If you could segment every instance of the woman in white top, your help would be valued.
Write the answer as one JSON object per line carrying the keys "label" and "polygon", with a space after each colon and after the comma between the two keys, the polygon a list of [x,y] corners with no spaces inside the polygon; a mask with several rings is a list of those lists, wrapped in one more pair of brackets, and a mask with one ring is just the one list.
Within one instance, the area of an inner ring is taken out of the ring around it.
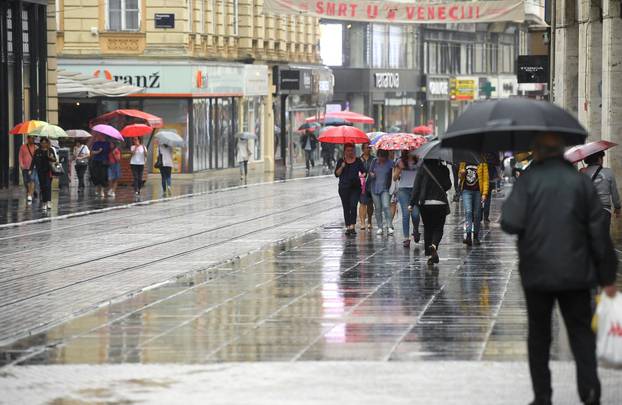
{"label": "woman in white top", "polygon": [[248,140],[244,139],[238,139],[237,144],[237,160],[240,166],[240,177],[242,181],[247,177],[248,169],[248,163],[251,153],[249,145]]}
{"label": "woman in white top", "polygon": [[83,191],[85,187],[85,182],[84,177],[89,164],[90,151],[87,145],[87,138],[79,138],[73,150],[74,164],[79,184],[78,189],[79,193]]}
{"label": "woman in white top", "polygon": [[418,229],[419,228],[420,214],[417,206],[414,206],[413,210],[409,212],[410,199],[412,194],[417,170],[417,162],[416,157],[409,155],[409,151],[402,151],[402,155],[394,169],[393,177],[393,181],[398,182],[398,189],[397,193],[398,199],[401,208],[403,232],[404,238],[403,245],[406,249],[410,247],[410,223],[412,220],[413,228],[413,238],[416,244],[420,241],[420,235]]}
{"label": "woman in white top", "polygon": [[131,158],[130,163],[133,179],[133,185],[136,197],[137,195],[139,197],[143,182],[142,180],[147,153],[147,149],[141,142],[141,137],[133,137],[132,140],[131,152],[132,154]]}
{"label": "woman in white top", "polygon": [[168,145],[164,144],[160,144],[159,152],[161,156],[161,163],[160,172],[162,180],[162,185],[163,193],[166,197],[172,195],[171,184],[171,176],[173,164],[172,147]]}

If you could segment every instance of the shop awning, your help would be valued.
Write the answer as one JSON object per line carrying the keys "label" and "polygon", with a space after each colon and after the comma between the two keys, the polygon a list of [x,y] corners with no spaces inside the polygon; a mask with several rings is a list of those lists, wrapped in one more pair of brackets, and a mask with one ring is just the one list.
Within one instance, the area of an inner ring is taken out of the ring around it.
{"label": "shop awning", "polygon": [[59,69],[58,74],[57,88],[59,97],[76,98],[101,97],[124,97],[129,95],[144,92],[143,88],[130,85],[120,82],[92,76],[86,74]]}

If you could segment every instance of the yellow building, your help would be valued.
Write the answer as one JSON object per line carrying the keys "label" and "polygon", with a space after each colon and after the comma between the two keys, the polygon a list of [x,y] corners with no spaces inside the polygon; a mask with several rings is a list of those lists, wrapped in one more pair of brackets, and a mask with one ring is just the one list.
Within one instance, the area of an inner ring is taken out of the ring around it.
{"label": "yellow building", "polygon": [[280,127],[273,99],[282,100],[279,83],[272,76],[286,70],[298,75],[298,89],[284,90],[284,94],[293,95],[291,104],[286,102],[287,109],[315,111],[332,93],[332,74],[319,63],[319,25],[317,20],[309,17],[271,16],[262,14],[262,0],[57,0],[57,50],[60,69],[123,82],[143,88],[143,92],[125,97],[105,98],[67,97],[60,93],[60,122],[63,127],[85,128],[89,119],[101,113],[118,108],[136,108],[161,116],[167,128],[173,128],[186,139],[187,146],[178,152],[176,171],[189,172],[238,166],[236,132],[252,132],[258,139],[250,141],[253,161],[264,164],[266,170],[273,170],[275,157],[275,144],[285,142],[292,146],[292,139],[276,140],[274,130]]}

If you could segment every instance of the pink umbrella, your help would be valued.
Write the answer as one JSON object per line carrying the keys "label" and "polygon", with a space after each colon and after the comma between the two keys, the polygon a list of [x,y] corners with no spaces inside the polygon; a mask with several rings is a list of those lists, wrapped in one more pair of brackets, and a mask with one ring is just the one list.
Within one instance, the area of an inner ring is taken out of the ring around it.
{"label": "pink umbrella", "polygon": [[103,124],[98,124],[91,128],[91,130],[110,137],[117,140],[123,141],[124,139],[120,132],[112,126]]}
{"label": "pink umbrella", "polygon": [[390,134],[382,136],[374,145],[375,148],[380,150],[415,150],[422,146],[427,140],[423,136],[406,133],[397,133],[395,134]]}
{"label": "pink umbrella", "polygon": [[322,122],[326,119],[342,119],[351,123],[374,124],[374,119],[365,115],[357,113],[350,111],[340,111],[338,112],[330,112],[324,115],[322,113],[319,117],[315,116],[309,117],[304,121],[308,123],[313,122]]}
{"label": "pink umbrella", "polygon": [[594,154],[610,149],[618,144],[611,142],[603,140],[599,140],[582,145],[575,146],[569,149],[564,155],[567,160],[573,163],[576,163]]}
{"label": "pink umbrella", "polygon": [[429,135],[433,133],[433,129],[427,126],[423,125],[416,127],[413,129],[413,133],[415,134],[422,135]]}

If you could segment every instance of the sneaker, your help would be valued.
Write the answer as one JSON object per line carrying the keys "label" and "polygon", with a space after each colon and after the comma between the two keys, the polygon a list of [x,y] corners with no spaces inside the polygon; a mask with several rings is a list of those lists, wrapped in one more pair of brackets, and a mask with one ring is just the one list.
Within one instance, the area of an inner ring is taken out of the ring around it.
{"label": "sneaker", "polygon": [[463,240],[463,243],[468,246],[472,246],[472,242],[471,233],[466,233]]}
{"label": "sneaker", "polygon": [[47,203],[47,209],[50,210],[52,209],[52,205],[50,201],[48,202]]}
{"label": "sneaker", "polygon": [[414,231],[412,235],[415,243],[419,243],[420,242],[420,238],[421,236],[419,232],[418,231]]}
{"label": "sneaker", "polygon": [[27,196],[27,201],[28,203],[32,203],[32,199],[33,200],[32,196],[28,195],[30,196]]}
{"label": "sneaker", "polygon": [[135,193],[136,196],[139,196],[140,194],[137,190]]}
{"label": "sneaker", "polygon": [[114,198],[115,198],[116,195],[114,191],[109,191],[108,194],[109,197]]}
{"label": "sneaker", "polygon": [[171,186],[167,186],[167,190],[166,191],[168,196],[172,196],[172,190]]}
{"label": "sneaker", "polygon": [[99,193],[99,197],[103,199],[104,197],[105,199],[105,195],[104,191],[102,191]]}
{"label": "sneaker", "polygon": [[406,248],[410,248],[410,239],[407,239],[403,241],[403,247]]}
{"label": "sneaker", "polygon": [[379,228],[376,232],[377,235],[383,235],[383,229],[381,228]]}
{"label": "sneaker", "polygon": [[388,235],[393,235],[394,233],[394,228],[390,227],[389,227],[387,231],[388,233]]}

